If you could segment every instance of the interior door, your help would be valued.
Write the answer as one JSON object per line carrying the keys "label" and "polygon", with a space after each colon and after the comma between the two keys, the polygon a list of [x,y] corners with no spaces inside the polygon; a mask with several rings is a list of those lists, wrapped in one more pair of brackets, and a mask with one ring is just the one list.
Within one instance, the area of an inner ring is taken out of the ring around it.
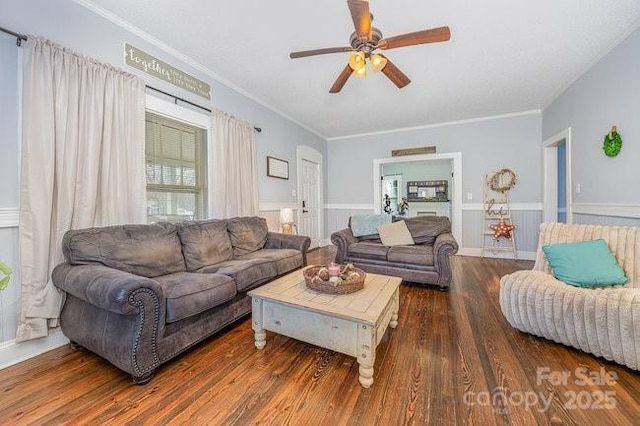
{"label": "interior door", "polygon": [[319,164],[303,159],[302,160],[302,174],[301,178],[302,196],[300,234],[311,237],[311,247],[318,247],[320,243],[319,218],[320,213],[319,199]]}

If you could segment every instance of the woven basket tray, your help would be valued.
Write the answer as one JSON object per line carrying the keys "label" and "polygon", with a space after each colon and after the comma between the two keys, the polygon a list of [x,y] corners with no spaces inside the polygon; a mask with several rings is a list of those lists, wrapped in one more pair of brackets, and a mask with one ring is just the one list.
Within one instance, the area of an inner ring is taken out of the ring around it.
{"label": "woven basket tray", "polygon": [[335,286],[331,282],[318,279],[313,279],[317,277],[319,270],[324,266],[311,266],[304,271],[303,274],[306,286],[313,290],[325,293],[334,294],[349,294],[361,290],[364,286],[366,274],[363,270],[354,267],[352,271],[357,273],[360,276],[356,279],[343,280],[339,285]]}

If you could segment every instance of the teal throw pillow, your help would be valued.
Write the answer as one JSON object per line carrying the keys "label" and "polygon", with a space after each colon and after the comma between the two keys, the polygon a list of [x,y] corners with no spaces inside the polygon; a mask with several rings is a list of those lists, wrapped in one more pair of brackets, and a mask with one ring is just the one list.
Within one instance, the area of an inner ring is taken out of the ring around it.
{"label": "teal throw pillow", "polygon": [[546,256],[555,278],[573,286],[584,287],[593,287],[608,286],[628,283],[629,279],[625,275],[623,269],[619,266],[615,257],[604,239],[598,239],[572,243],[561,243],[543,246],[542,249]]}
{"label": "teal throw pillow", "polygon": [[357,215],[351,216],[350,225],[352,232],[355,237],[377,234],[378,233],[377,226],[388,224],[392,222],[392,216],[388,214],[382,214],[378,215],[372,214],[364,214],[362,215]]}

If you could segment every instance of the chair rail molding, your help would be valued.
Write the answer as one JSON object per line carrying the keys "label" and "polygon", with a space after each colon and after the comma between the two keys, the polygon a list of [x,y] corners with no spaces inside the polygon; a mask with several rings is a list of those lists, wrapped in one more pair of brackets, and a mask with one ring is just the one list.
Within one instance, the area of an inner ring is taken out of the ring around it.
{"label": "chair rail molding", "polygon": [[0,208],[0,228],[13,228],[19,226],[19,208]]}
{"label": "chair rail molding", "polygon": [[578,214],[602,216],[623,217],[630,218],[640,218],[640,204],[612,203],[572,203],[572,211],[574,214]]}
{"label": "chair rail molding", "polygon": [[[543,210],[543,203],[511,203],[511,210],[524,211],[539,211]],[[483,203],[463,203],[462,206],[462,210],[467,211],[484,211],[486,207]]]}
{"label": "chair rail molding", "polygon": [[374,204],[359,204],[337,203],[328,203],[323,207],[327,210],[374,210]]}

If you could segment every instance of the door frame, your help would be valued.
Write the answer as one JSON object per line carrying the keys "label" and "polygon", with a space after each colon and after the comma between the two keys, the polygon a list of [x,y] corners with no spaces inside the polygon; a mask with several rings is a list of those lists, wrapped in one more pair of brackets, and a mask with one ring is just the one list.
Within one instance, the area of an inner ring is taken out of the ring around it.
{"label": "door frame", "polygon": [[381,213],[381,187],[382,165],[390,163],[396,163],[450,159],[452,164],[451,168],[453,173],[452,179],[453,187],[453,195],[451,209],[452,234],[461,248],[464,247],[462,235],[463,226],[462,203],[462,152],[454,152],[452,153],[430,154],[418,155],[407,157],[404,156],[379,159],[373,159],[374,199],[374,211],[377,215]]}
{"label": "door frame", "polygon": [[572,202],[571,153],[571,126],[560,132],[545,140],[542,145],[543,153],[543,222],[557,222],[558,218],[558,206],[557,199],[558,195],[557,180],[558,171],[557,162],[557,149],[564,141],[565,147],[565,168],[566,178],[565,182],[566,190],[566,224],[573,224]]}
{"label": "door frame", "polygon": [[317,209],[318,227],[317,231],[319,239],[318,243],[321,247],[325,241],[324,234],[324,188],[323,183],[324,179],[323,174],[323,157],[321,153],[310,146],[302,145],[297,145],[296,150],[297,176],[297,222],[299,227],[302,222],[302,160],[306,160],[318,164],[317,186],[318,190]]}

